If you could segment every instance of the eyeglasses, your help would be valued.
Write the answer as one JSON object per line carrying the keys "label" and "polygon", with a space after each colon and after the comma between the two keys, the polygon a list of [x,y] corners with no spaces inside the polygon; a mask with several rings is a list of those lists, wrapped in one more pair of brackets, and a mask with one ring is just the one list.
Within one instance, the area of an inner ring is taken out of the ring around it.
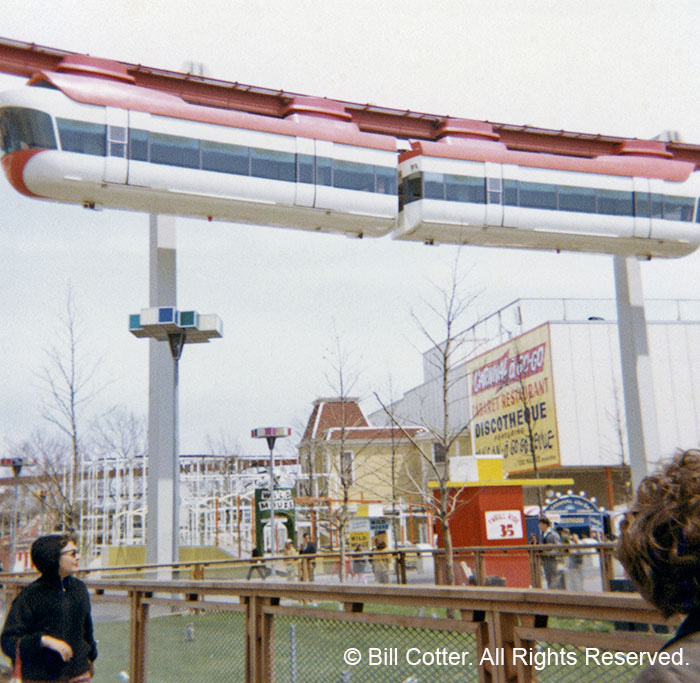
{"label": "eyeglasses", "polygon": [[69,555],[74,558],[78,556],[80,554],[79,550],[75,549],[70,549],[72,550],[66,550],[61,552],[60,554],[61,556],[65,555]]}

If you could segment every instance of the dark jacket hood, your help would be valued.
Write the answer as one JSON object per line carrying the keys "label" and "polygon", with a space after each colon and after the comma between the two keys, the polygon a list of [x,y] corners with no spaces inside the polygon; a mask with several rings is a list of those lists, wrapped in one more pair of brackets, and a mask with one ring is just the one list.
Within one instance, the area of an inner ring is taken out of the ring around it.
{"label": "dark jacket hood", "polygon": [[31,558],[34,565],[41,574],[48,577],[58,576],[60,556],[62,549],[65,544],[63,536],[57,534],[40,537],[31,546]]}

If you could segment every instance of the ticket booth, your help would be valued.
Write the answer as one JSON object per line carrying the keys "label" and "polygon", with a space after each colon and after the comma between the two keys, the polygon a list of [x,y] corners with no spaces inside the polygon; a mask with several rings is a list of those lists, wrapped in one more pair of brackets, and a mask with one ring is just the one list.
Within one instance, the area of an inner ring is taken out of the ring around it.
{"label": "ticket booth", "polygon": [[[481,572],[481,581],[487,585],[504,585],[510,587],[527,587],[531,586],[529,557],[525,547],[506,552],[494,547],[513,546],[524,546],[528,544],[523,506],[523,489],[527,486],[567,486],[574,482],[570,479],[503,479],[502,459],[498,456],[480,456],[467,456],[477,468],[471,467],[467,475],[471,475],[473,480],[448,481],[448,494],[455,507],[449,521],[453,548],[469,548],[475,550],[455,552],[455,571],[457,583],[467,584]],[[438,547],[444,548],[444,541],[439,524],[437,524]],[[436,482],[429,482],[436,498],[440,495]],[[451,468],[451,476],[459,472]]]}

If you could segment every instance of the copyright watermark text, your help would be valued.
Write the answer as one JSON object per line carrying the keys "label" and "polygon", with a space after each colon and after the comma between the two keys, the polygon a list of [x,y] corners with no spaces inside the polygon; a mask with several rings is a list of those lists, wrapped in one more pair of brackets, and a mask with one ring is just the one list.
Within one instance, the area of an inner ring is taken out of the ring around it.
{"label": "copyright watermark text", "polygon": [[363,663],[370,667],[421,666],[456,667],[481,666],[487,664],[499,666],[506,664],[506,657],[513,666],[520,663],[540,671],[550,666],[574,666],[581,664],[590,666],[611,665],[647,665],[656,663],[662,665],[679,665],[688,664],[684,660],[682,648],[675,652],[620,652],[602,651],[597,648],[585,648],[581,650],[551,649],[538,651],[525,648],[512,648],[507,651],[503,648],[485,649],[478,657],[472,652],[441,647],[432,649],[387,647],[369,647],[364,652],[358,648],[350,647],[343,652],[343,659],[346,665],[354,667]]}

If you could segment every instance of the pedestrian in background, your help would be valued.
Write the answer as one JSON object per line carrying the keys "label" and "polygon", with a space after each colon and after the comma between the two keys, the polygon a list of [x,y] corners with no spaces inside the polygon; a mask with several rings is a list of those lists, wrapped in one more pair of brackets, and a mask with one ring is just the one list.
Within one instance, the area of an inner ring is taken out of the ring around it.
{"label": "pedestrian in background", "polygon": [[252,548],[251,557],[252,561],[249,566],[246,579],[250,581],[253,572],[257,572],[259,578],[264,580],[268,574],[263,558],[263,552],[256,546]]}
{"label": "pedestrian in background", "polygon": [[285,558],[284,562],[286,567],[287,581],[299,580],[299,571],[297,567],[298,561],[298,554],[294,546],[292,539],[288,538],[285,543],[285,546],[282,554]]}
{"label": "pedestrian in background", "polygon": [[[313,582],[314,578],[315,564],[315,560],[311,558],[302,558],[302,575],[301,580],[306,581]],[[317,546],[311,539],[309,533],[304,533],[302,539],[302,544],[298,554],[303,555],[315,555],[317,552]]]}
{"label": "pedestrian in background", "polygon": [[385,540],[376,540],[375,548],[380,554],[372,556],[371,560],[376,583],[385,584],[390,582],[389,576],[391,555],[384,553],[387,547]]}
{"label": "pedestrian in background", "polygon": [[571,549],[567,557],[567,583],[566,587],[570,590],[579,591],[583,591],[583,555],[579,546],[580,540],[578,534],[572,534],[570,540]]}
{"label": "pedestrian in background", "polygon": [[[558,551],[553,550],[542,554],[541,558],[541,562],[546,582],[548,588],[553,589],[563,588],[563,578],[559,568],[559,562]],[[546,545],[561,545],[561,536],[551,527],[551,523],[549,519],[545,517],[541,517],[538,522],[542,537],[542,543]]]}
{"label": "pedestrian in background", "polygon": [[79,569],[79,553],[74,538],[69,534],[42,536],[34,542],[31,548],[31,560],[41,576],[22,590],[12,603],[0,638],[3,652],[15,662],[18,655],[21,662],[22,679],[33,682],[54,681],[76,683],[86,683],[92,680],[97,650],[93,634],[89,594],[84,583],[72,575]]}

